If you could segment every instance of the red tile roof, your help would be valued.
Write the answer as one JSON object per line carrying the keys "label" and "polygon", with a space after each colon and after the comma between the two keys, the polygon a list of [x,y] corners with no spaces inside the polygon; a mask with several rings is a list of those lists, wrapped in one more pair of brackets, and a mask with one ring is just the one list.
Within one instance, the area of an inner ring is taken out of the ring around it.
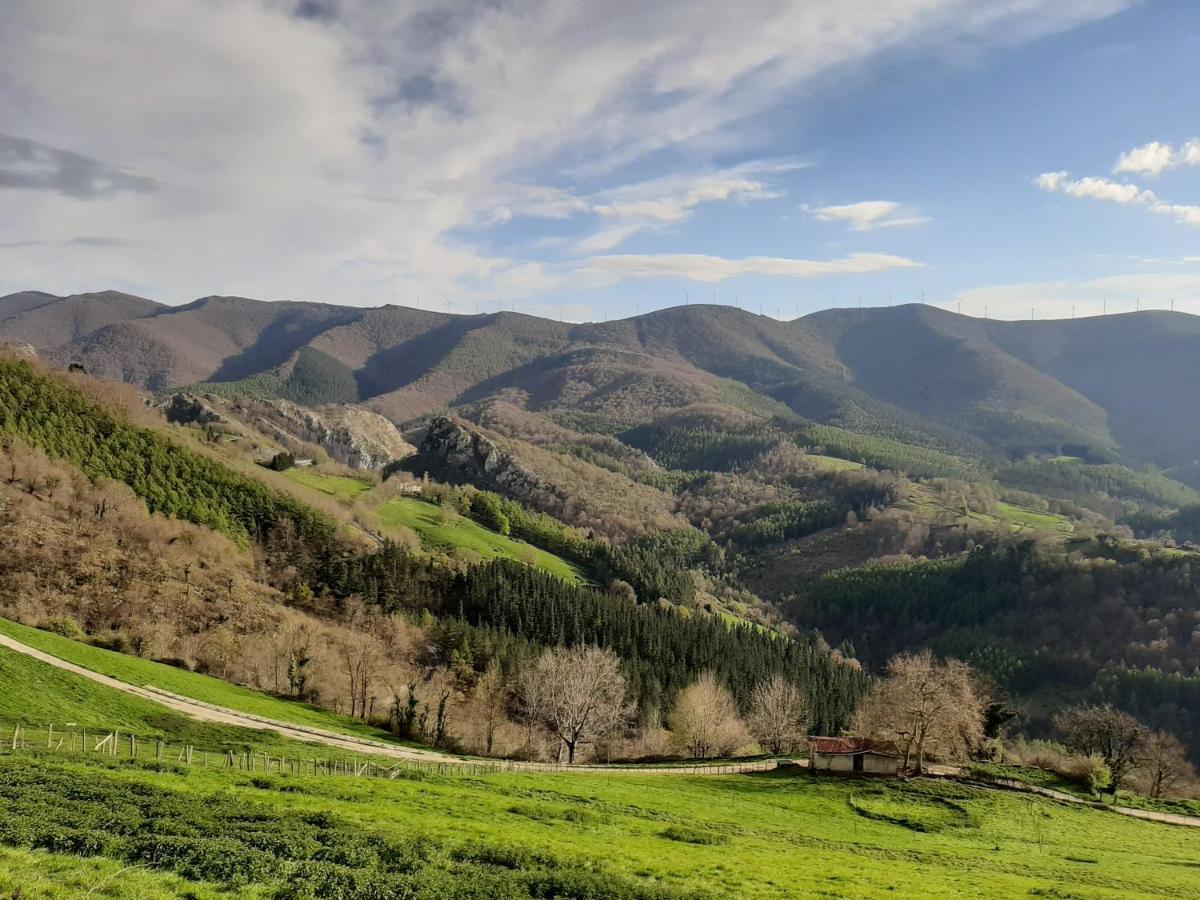
{"label": "red tile roof", "polygon": [[880,741],[859,737],[814,737],[809,738],[811,752],[831,755],[842,754],[855,754],[867,752],[882,755],[899,755],[898,747],[891,741]]}

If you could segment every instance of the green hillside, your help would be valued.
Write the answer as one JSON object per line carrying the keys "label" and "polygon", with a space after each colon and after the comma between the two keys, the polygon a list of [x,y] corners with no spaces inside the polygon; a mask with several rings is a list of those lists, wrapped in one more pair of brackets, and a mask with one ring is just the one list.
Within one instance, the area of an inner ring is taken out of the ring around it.
{"label": "green hillside", "polygon": [[348,476],[332,475],[303,468],[291,468],[284,472],[285,477],[294,482],[340,500],[349,502],[354,500],[372,488],[372,482]]}
{"label": "green hillside", "polygon": [[[116,774],[101,765],[46,758],[32,763],[0,751],[0,794],[10,812],[20,812],[25,827],[4,829],[4,843],[52,854],[43,864],[75,873],[93,870],[92,859],[148,860],[151,872],[178,873],[238,897],[246,882],[315,897],[364,896],[390,891],[439,889],[443,896],[585,896],[593,898],[776,897],[823,893],[858,897],[913,896],[938,897],[1079,894],[1100,898],[1188,896],[1195,881],[1188,867],[1200,848],[1200,833],[1024,797],[933,782],[867,784],[795,774],[730,777],[493,775],[481,777],[443,775],[395,780],[260,776],[192,768],[183,778],[132,766]],[[138,881],[125,883],[109,896],[137,896]],[[161,851],[150,856],[143,848],[156,838]]]}
{"label": "green hillside", "polygon": [[[429,895],[507,897],[584,896],[592,898],[773,897],[823,893],[854,897],[1079,894],[1096,897],[1188,896],[1195,881],[1189,868],[1200,850],[1200,831],[1139,821],[1097,810],[943,781],[871,782],[809,775],[797,769],[743,776],[460,774],[411,773],[395,779],[255,773],[198,764],[169,764],[0,745],[0,886],[28,896],[66,897],[104,885],[105,897],[304,897]],[[88,707],[129,727],[152,725],[169,740],[192,738],[205,729],[67,673],[46,680],[35,661],[21,661],[0,650],[3,671],[29,679],[23,718],[46,721]],[[137,876],[115,877],[120,865],[136,867]]]}
{"label": "green hillside", "polygon": [[[283,722],[379,740],[391,740],[389,734],[360,721],[299,702],[281,699],[216,678],[78,642],[62,636],[0,618],[0,633],[54,656],[131,685],[155,687],[184,697]],[[0,648],[4,665],[14,678],[0,681],[5,691],[0,696],[0,718],[35,723],[94,720],[97,725],[144,727],[165,732],[179,729],[187,718],[144,701],[124,695]],[[60,689],[66,682],[72,685],[70,695]]]}

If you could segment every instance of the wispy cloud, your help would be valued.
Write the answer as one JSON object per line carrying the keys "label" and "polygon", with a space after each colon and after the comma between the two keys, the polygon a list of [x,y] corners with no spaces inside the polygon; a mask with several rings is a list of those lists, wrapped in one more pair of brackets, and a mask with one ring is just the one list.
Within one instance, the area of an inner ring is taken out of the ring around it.
{"label": "wispy cloud", "polygon": [[15,136],[0,134],[0,188],[55,192],[79,200],[85,200],[127,191],[141,193],[156,190],[157,184],[154,178],[128,172],[116,166],[84,155]]}
{"label": "wispy cloud", "polygon": [[716,256],[695,254],[610,255],[593,257],[581,265],[581,270],[588,274],[610,278],[614,276],[640,278],[674,277],[697,282],[714,283],[745,275],[764,275],[794,278],[811,278],[830,275],[862,274],[880,272],[892,269],[921,267],[920,263],[903,257],[885,254],[855,253],[842,258],[827,260],[811,260],[781,257],[752,257],[733,259]]}
{"label": "wispy cloud", "polygon": [[832,205],[819,208],[814,211],[816,218],[821,221],[846,223],[853,231],[866,232],[884,228],[912,226],[928,223],[931,218],[921,215],[915,208],[893,201],[873,200],[841,205]]}
{"label": "wispy cloud", "polygon": [[1153,192],[1143,190],[1132,184],[1115,182],[1104,178],[1090,176],[1074,180],[1066,170],[1040,174],[1035,180],[1035,184],[1044,191],[1061,193],[1078,198],[1088,198],[1125,204],[1154,202]]}
{"label": "wispy cloud", "polygon": [[957,46],[994,47],[1024,42],[1111,14],[1133,0],[861,0],[644,2],[419,0],[393,4],[364,0],[128,0],[108,4],[60,0],[15,0],[0,5],[0,122],[26,144],[7,151],[5,205],[0,241],[114,233],[141,240],[172,236],[154,247],[113,248],[99,259],[93,248],[48,245],[12,255],[0,272],[0,290],[39,284],[66,291],[102,282],[125,283],[131,271],[160,295],[178,300],[209,292],[371,301],[492,290],[547,290],[535,262],[498,255],[465,233],[487,231],[518,215],[597,217],[589,252],[606,252],[643,229],[671,227],[708,203],[760,201],[772,191],[770,176],[759,173],[635,196],[588,197],[604,179],[615,185],[619,171],[643,178],[685,167],[714,178],[723,171],[713,160],[749,158],[773,131],[767,112],[808,96],[828,73],[862,67],[893,49]]}
{"label": "wispy cloud", "polygon": [[1174,308],[1178,311],[1200,312],[1200,273],[1171,272],[1124,274],[1093,279],[1028,282],[980,287],[960,292],[951,308],[961,307],[963,313],[979,317],[1016,320],[1029,319],[1031,314],[1040,319],[1061,319],[1145,310]]}

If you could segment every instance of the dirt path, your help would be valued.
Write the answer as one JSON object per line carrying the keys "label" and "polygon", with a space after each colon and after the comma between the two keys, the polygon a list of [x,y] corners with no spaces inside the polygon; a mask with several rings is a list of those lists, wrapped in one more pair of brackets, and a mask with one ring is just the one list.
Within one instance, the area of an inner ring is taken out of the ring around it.
{"label": "dirt path", "polygon": [[[518,772],[681,775],[737,774],[775,770],[782,762],[807,766],[807,760],[759,760],[751,762],[684,766],[657,766],[588,765],[570,766],[459,756],[354,737],[311,727],[291,724],[210,704],[149,686],[139,687],[87,669],[0,634],[0,646],[130,695],[156,703],[201,721],[272,731],[291,739],[357,753],[367,754],[418,763]],[[1030,793],[1062,802],[1089,806],[1144,820],[1189,827],[1200,827],[1200,818],[1124,807],[1102,805],[1067,793],[1014,781],[978,782],[979,786]],[[954,766],[930,766],[930,773],[942,777],[961,777],[962,769]]]}
{"label": "dirt path", "polygon": [[615,765],[560,766],[549,764],[460,756],[355,737],[312,727],[287,723],[214,705],[149,686],[141,687],[92,671],[0,634],[0,646],[122,692],[163,706],[201,721],[275,732],[290,739],[327,746],[342,750],[414,762],[460,767],[485,768],[517,772],[635,774],[691,775],[734,774],[771,770],[778,767],[779,760],[758,760],[754,762],[685,766],[639,767]]}

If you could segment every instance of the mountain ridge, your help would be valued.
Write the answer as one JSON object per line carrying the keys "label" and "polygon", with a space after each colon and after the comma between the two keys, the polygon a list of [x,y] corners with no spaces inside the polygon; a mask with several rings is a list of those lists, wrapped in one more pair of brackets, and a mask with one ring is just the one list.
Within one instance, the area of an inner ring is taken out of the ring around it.
{"label": "mountain ridge", "polygon": [[498,398],[546,415],[582,414],[630,428],[692,404],[728,404],[766,416],[786,410],[812,421],[1000,458],[1066,453],[1183,470],[1200,457],[1200,399],[1187,387],[1200,377],[1200,317],[1157,311],[1078,319],[1013,322],[977,319],[922,304],[821,311],[785,322],[730,307],[706,305],[672,307],[612,322],[564,323],[515,312],[461,315],[393,306],[369,308],[212,295],[175,308],[112,291],[62,297],[31,291],[0,298],[0,339],[25,342],[59,365],[78,363],[94,375],[161,392],[205,382],[235,386],[246,379],[286,378],[317,351],[330,375],[349,385],[355,401],[400,423]]}

